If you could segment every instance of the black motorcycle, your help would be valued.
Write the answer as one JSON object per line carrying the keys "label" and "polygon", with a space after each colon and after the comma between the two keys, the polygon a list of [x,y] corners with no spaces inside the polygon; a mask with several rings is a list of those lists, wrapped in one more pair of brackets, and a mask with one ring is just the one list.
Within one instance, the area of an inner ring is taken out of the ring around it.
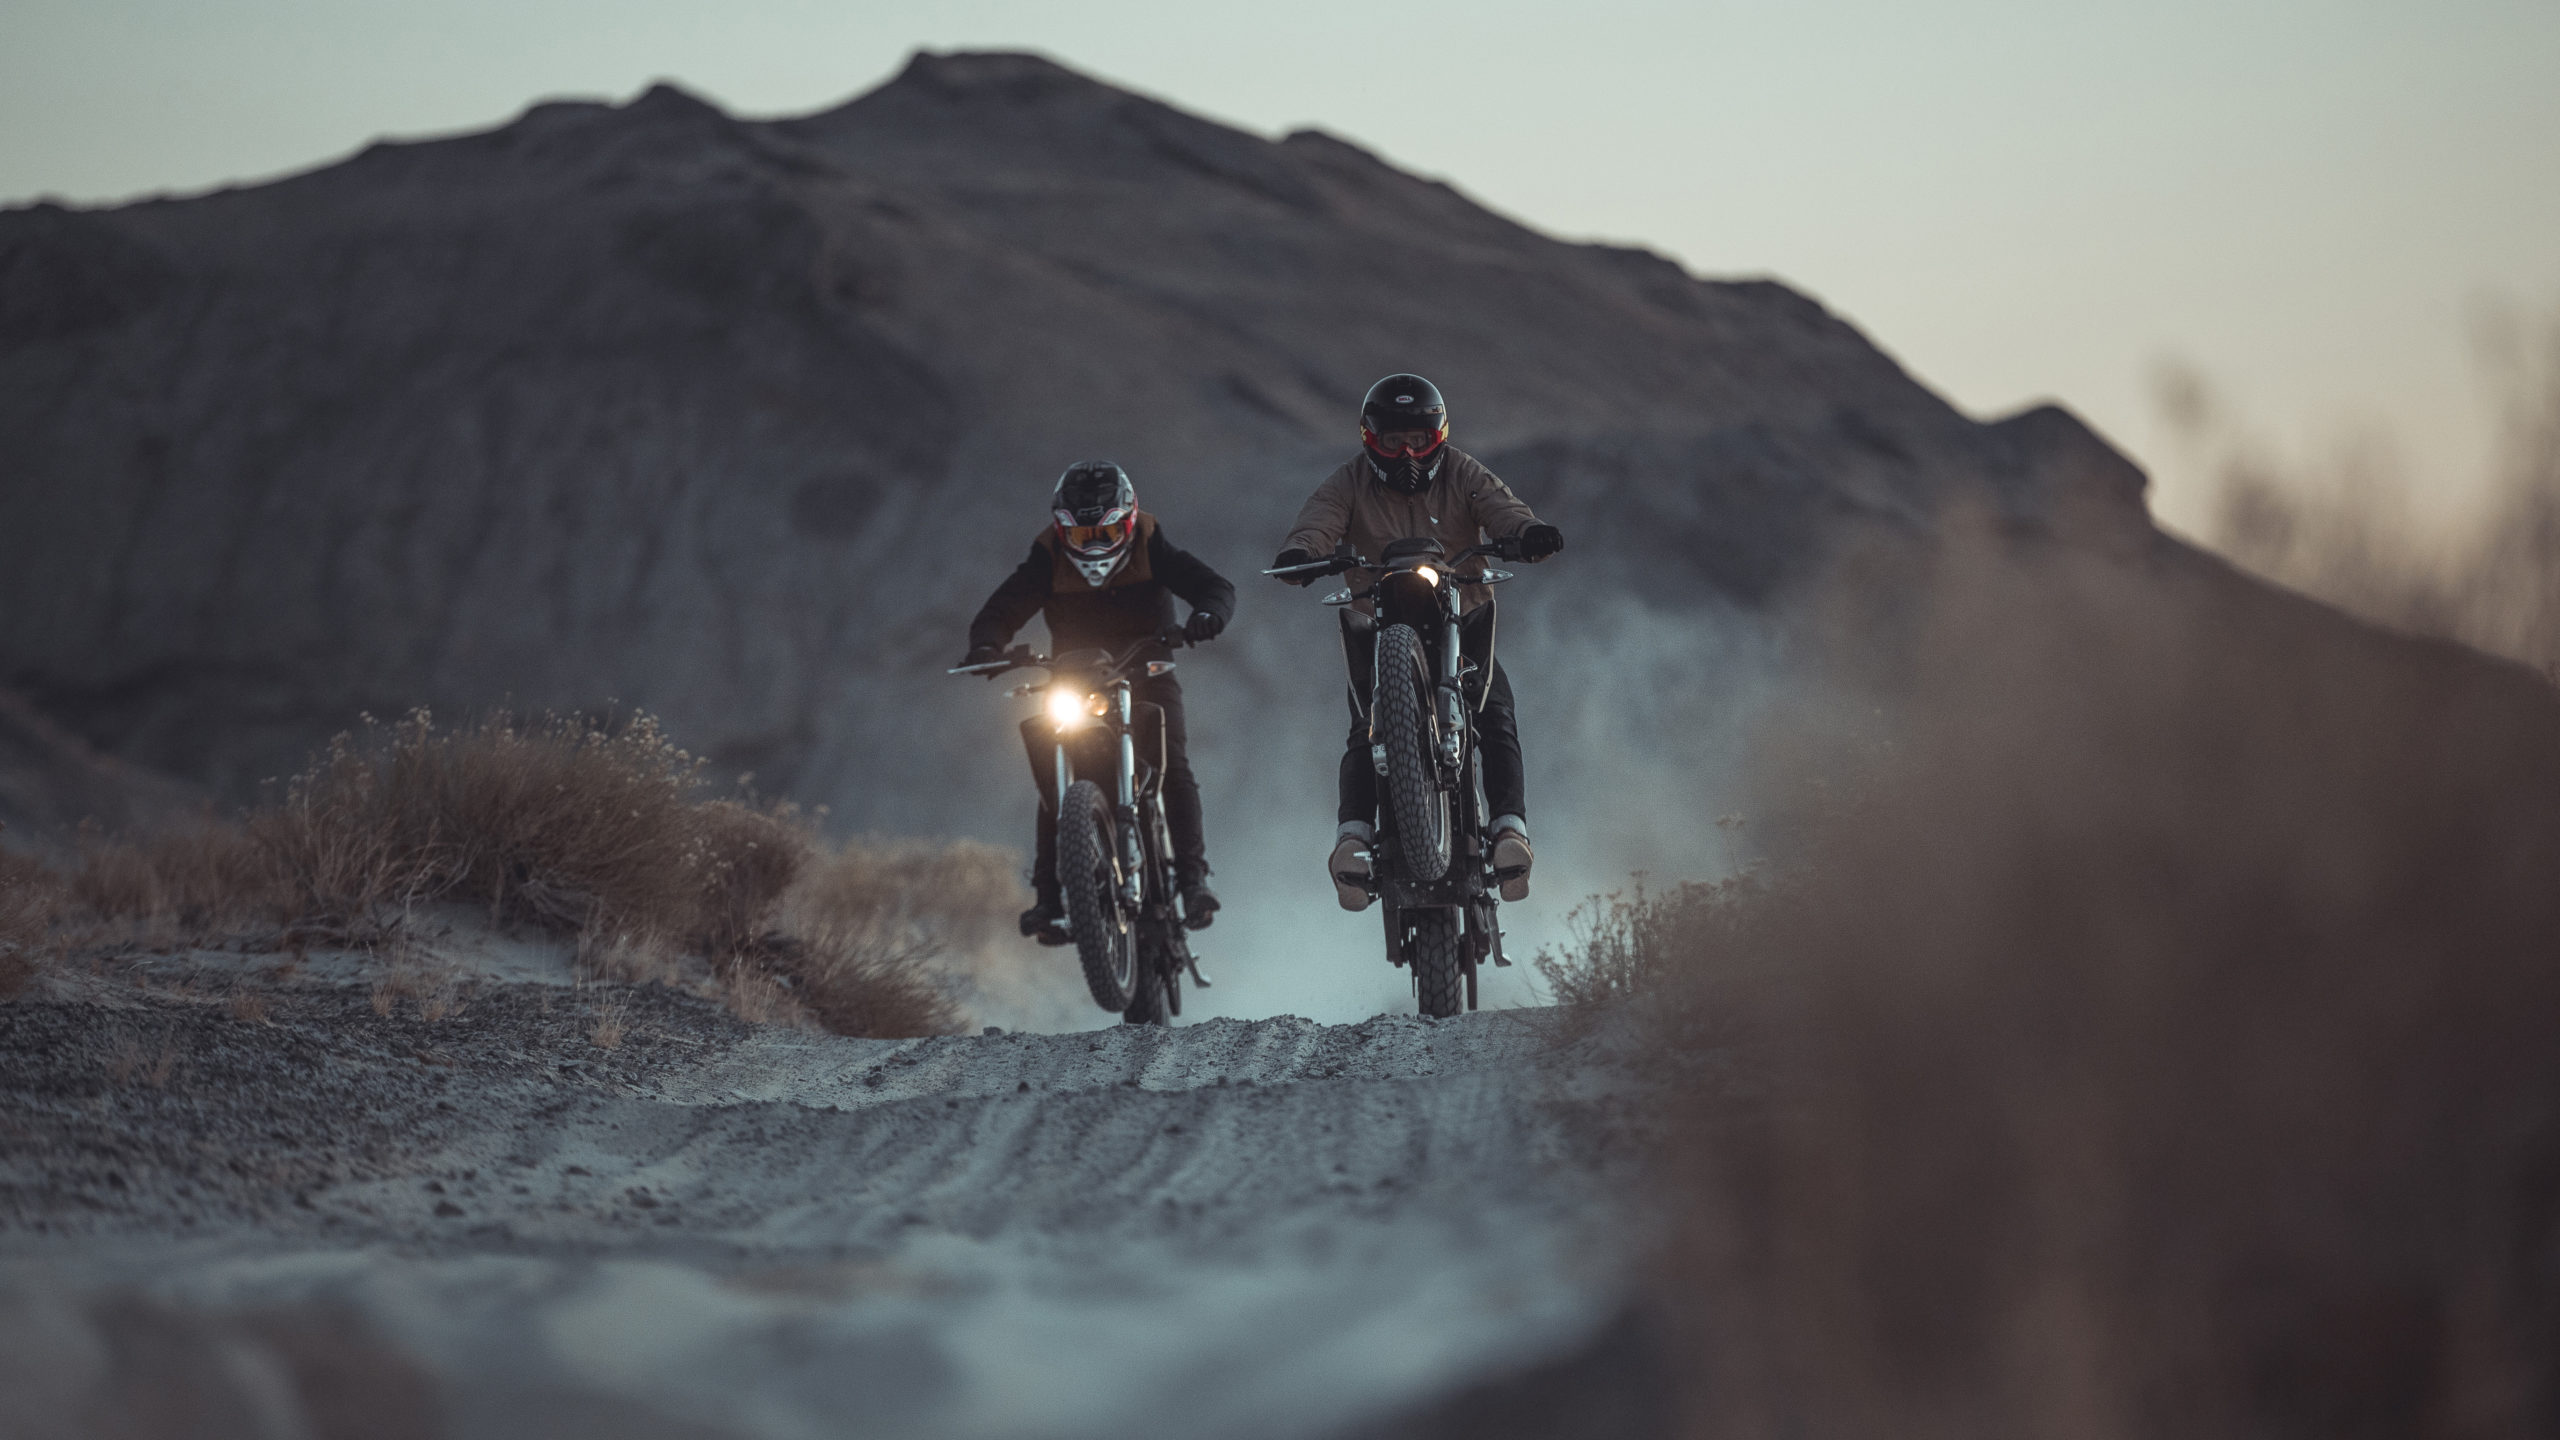
{"label": "black motorcycle", "polygon": [[1009,694],[1042,696],[1042,725],[1055,735],[1055,768],[1043,789],[1057,816],[1057,870],[1070,933],[1093,1000],[1133,1024],[1167,1024],[1180,1010],[1182,976],[1208,988],[1189,947],[1174,878],[1174,860],[1161,792],[1166,750],[1162,709],[1132,698],[1131,673],[1159,676],[1176,668],[1160,655],[1186,643],[1178,631],[1140,639],[1118,655],[1098,648],[1037,657],[1028,646],[1016,646],[994,661],[951,668],[950,674],[992,677],[1016,669],[1047,669],[1050,680],[1017,685]]}
{"label": "black motorcycle", "polygon": [[1383,903],[1388,960],[1410,970],[1421,1013],[1439,1018],[1477,1007],[1479,965],[1507,966],[1497,913],[1500,883],[1517,877],[1494,870],[1476,722],[1492,672],[1492,626],[1483,625],[1475,647],[1461,618],[1461,583],[1499,584],[1515,576],[1493,567],[1462,578],[1458,568],[1482,557],[1520,559],[1516,539],[1474,546],[1451,558],[1429,537],[1393,541],[1375,562],[1355,554],[1347,542],[1331,557],[1263,572],[1291,580],[1358,571],[1370,576],[1368,589],[1347,588],[1323,597],[1329,607],[1371,600],[1373,617],[1343,610],[1344,651],[1355,683],[1367,679],[1370,756],[1383,790],[1368,887]]}

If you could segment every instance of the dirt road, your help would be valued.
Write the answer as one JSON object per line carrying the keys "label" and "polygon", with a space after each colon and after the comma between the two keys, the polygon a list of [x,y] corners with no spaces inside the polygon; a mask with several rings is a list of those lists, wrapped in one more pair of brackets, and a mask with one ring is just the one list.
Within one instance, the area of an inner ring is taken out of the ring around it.
{"label": "dirt road", "polygon": [[1321,1436],[1373,1430],[1484,1378],[1580,1345],[1611,1316],[1624,1256],[1603,1119],[1615,1102],[1595,1068],[1560,1063],[1530,1014],[1322,1026],[1292,1018],[1066,1034],[871,1042],[746,1026],[706,1001],[673,992],[487,980],[432,994],[383,996],[357,982],[256,985],[165,960],[0,1005],[0,1376],[22,1433],[164,1433],[173,1414],[223,1422],[190,1434]]}

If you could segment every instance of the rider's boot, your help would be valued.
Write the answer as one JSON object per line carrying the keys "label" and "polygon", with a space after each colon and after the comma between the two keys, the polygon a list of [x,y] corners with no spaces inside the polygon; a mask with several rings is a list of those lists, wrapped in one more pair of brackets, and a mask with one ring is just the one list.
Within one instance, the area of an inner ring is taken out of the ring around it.
{"label": "rider's boot", "polygon": [[1206,884],[1207,869],[1204,865],[1199,871],[1187,873],[1177,878],[1177,890],[1181,904],[1184,925],[1190,930],[1200,930],[1210,927],[1220,906],[1219,900]]}
{"label": "rider's boot", "polygon": [[1372,827],[1365,822],[1354,820],[1340,824],[1337,841],[1328,860],[1328,872],[1336,888],[1338,902],[1345,911],[1358,912],[1367,909],[1374,897],[1371,887],[1372,871],[1370,852],[1374,839]]}
{"label": "rider's boot", "polygon": [[1039,896],[1034,906],[1022,912],[1019,918],[1020,932],[1046,946],[1061,946],[1073,942],[1067,925],[1064,906],[1059,896],[1052,893]]}
{"label": "rider's boot", "polygon": [[1526,900],[1529,892],[1529,876],[1534,857],[1523,818],[1517,815],[1505,815],[1497,818],[1491,828],[1494,838],[1491,859],[1501,899],[1507,902]]}

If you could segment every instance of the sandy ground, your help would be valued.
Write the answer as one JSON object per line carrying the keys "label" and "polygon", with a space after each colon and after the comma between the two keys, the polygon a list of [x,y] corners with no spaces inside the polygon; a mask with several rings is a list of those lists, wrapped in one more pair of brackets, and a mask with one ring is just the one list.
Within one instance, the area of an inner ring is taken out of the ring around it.
{"label": "sandy ground", "polygon": [[1456,1396],[1591,1344],[1617,1314],[1627,1243],[1619,1092],[1604,1067],[1557,1050],[1534,1011],[1326,1026],[1290,1017],[1068,1034],[867,1041],[747,1026],[705,1000],[663,988],[569,986],[563,957],[483,939],[395,985],[349,958],[318,956],[281,979],[272,960],[200,955],[113,962],[0,1007],[0,1434],[1266,1436],[1425,1433]]}

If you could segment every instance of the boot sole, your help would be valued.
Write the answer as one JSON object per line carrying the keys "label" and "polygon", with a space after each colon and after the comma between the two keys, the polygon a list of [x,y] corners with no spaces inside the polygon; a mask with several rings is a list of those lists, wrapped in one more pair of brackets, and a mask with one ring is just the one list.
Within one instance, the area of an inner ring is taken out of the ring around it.
{"label": "boot sole", "polygon": [[1365,910],[1372,903],[1374,896],[1370,888],[1371,874],[1367,869],[1351,870],[1341,868],[1337,865],[1331,868],[1331,874],[1336,888],[1338,905],[1345,911],[1355,913]]}
{"label": "boot sole", "polygon": [[1534,856],[1527,844],[1512,838],[1506,838],[1496,843],[1493,854],[1494,870],[1501,899],[1506,902],[1524,901],[1529,895],[1529,874]]}

